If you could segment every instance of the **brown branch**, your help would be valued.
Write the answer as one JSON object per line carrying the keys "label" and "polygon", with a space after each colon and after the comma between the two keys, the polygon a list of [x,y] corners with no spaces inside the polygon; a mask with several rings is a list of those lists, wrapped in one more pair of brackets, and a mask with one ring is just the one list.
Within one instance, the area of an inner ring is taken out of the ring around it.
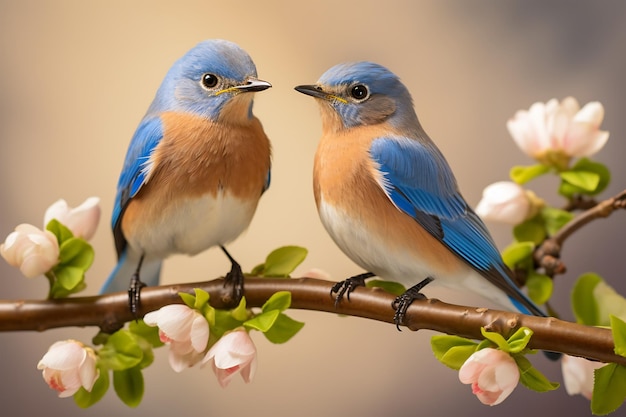
{"label": "brown branch", "polygon": [[[626,365],[626,358],[615,355],[613,340],[610,330],[571,323],[553,318],[543,318],[502,311],[452,305],[434,300],[416,300],[407,311],[405,323],[410,330],[427,329],[474,339],[482,339],[480,328],[496,331],[506,336],[523,325],[535,331],[529,346],[535,349],[555,351],[605,362],[614,362]],[[77,326],[96,326],[109,332],[122,327],[124,323],[134,319],[128,308],[128,301],[126,293],[117,293],[109,295],[71,298],[56,300],[10,300],[0,301],[0,331],[34,330],[39,331],[53,328]],[[246,279],[246,298],[248,307],[260,307],[276,291],[289,291],[292,295],[292,308],[348,315],[392,323],[394,312],[391,306],[394,296],[379,289],[358,288],[351,294],[350,301],[344,299],[336,308],[330,290],[334,282],[308,278],[292,279],[273,279],[252,277]],[[211,294],[211,304],[217,308],[229,308],[224,301],[228,296],[223,287],[223,279],[205,282],[144,288],[142,292],[140,316],[168,304],[183,302],[177,292],[193,293],[193,288],[201,288]]]}
{"label": "brown branch", "polygon": [[565,241],[575,232],[587,224],[596,219],[609,217],[615,210],[622,209],[626,209],[626,189],[613,197],[602,201],[578,215],[564,226],[553,236],[547,239],[536,248],[534,254],[534,258],[538,266],[544,269],[546,274],[552,277],[557,274],[561,274],[565,272],[566,268],[560,258],[561,249]]}

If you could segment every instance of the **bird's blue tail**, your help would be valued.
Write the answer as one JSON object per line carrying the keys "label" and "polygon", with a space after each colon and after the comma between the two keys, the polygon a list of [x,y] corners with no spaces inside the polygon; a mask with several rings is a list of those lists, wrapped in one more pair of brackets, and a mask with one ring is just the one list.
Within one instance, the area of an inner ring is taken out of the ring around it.
{"label": "bird's blue tail", "polygon": [[[101,288],[100,294],[124,291],[128,290],[131,277],[136,271],[138,263],[138,257],[128,256],[128,252],[126,249],[121,255],[116,266],[111,273]],[[159,284],[162,261],[159,259],[144,260],[140,272],[140,279],[148,286],[155,286]]]}

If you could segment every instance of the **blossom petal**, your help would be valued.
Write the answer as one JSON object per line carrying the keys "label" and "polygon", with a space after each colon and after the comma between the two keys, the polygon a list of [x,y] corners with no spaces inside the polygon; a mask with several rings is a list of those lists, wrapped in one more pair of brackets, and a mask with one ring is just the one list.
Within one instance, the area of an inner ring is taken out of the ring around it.
{"label": "blossom petal", "polygon": [[144,316],[144,322],[149,325],[153,326],[157,325],[168,337],[174,340],[185,340],[188,336],[191,330],[191,321],[193,320],[194,310],[185,305],[179,304],[171,304],[163,307],[156,311],[148,313]]}
{"label": "blossom petal", "polygon": [[202,315],[198,314],[194,319],[191,326],[191,345],[195,351],[199,352],[203,352],[206,348],[208,343],[209,335],[209,325],[206,319]]}
{"label": "blossom petal", "polygon": [[53,344],[39,362],[36,368],[41,369],[47,367],[63,371],[66,370],[79,367],[85,359],[86,353],[82,345],[77,342],[71,341],[61,341]]}
{"label": "blossom petal", "polygon": [[577,112],[573,119],[574,122],[590,123],[594,128],[598,128],[602,122],[604,118],[604,109],[603,105],[599,102],[596,101],[587,103],[581,110]]}

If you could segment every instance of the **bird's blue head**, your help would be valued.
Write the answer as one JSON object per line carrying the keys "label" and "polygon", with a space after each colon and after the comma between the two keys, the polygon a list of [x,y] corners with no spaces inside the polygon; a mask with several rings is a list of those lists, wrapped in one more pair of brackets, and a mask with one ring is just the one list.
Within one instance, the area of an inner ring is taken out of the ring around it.
{"label": "bird's blue head", "polygon": [[387,122],[399,128],[414,125],[417,120],[413,107],[412,99],[409,92],[396,75],[383,66],[370,62],[356,62],[336,65],[324,73],[315,85],[303,85],[295,87],[296,91],[318,98],[321,104],[323,123],[325,127],[334,130],[359,126],[376,124]]}
{"label": "bird's blue head", "polygon": [[236,44],[225,40],[206,40],[197,45],[182,57],[171,67],[159,89],[147,114],[154,114],[165,111],[173,111],[190,112],[214,120],[223,119],[252,118],[252,95],[243,93],[261,91],[271,87],[270,83],[258,79],[255,65],[249,55]]}

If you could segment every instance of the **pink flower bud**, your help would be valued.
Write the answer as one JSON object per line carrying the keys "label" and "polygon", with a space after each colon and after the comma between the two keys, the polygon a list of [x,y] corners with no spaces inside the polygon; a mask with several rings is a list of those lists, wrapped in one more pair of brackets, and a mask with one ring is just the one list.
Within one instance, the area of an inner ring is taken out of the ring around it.
{"label": "pink flower bud", "polygon": [[594,377],[594,370],[600,368],[606,363],[590,361],[583,358],[564,355],[561,361],[563,378],[566,391],[570,395],[574,395],[579,394],[591,400],[593,391]]}
{"label": "pink flower bud", "polygon": [[463,365],[459,372],[459,378],[462,383],[467,384],[471,384],[473,392],[483,404],[490,405],[496,405],[500,403],[509,396],[517,385],[520,377],[519,370],[515,362],[510,355],[500,350],[489,348],[484,348],[471,355]]}
{"label": "pink flower bud", "polygon": [[591,156],[600,150],[608,140],[609,132],[598,130],[604,116],[604,108],[600,102],[590,102],[581,109],[577,101],[572,97],[567,97],[560,104],[555,98],[546,103],[535,102],[528,111],[524,110],[518,111],[513,118],[507,122],[507,127],[512,137],[521,150],[530,156],[544,163],[554,163],[562,159],[567,160],[571,157]]}
{"label": "pink flower bud", "polygon": [[161,341],[169,345],[169,363],[174,371],[179,372],[193,366],[201,360],[209,339],[209,325],[206,319],[196,310],[181,304],[166,305],[159,310],[148,313],[144,317],[144,322],[151,326],[158,326]]}
{"label": "pink flower bud", "polygon": [[67,340],[54,343],[39,362],[37,368],[43,371],[43,378],[50,387],[58,392],[60,397],[68,397],[73,395],[82,387],[90,392],[99,376],[99,371],[96,367],[96,356],[94,350],[75,340]]}
{"label": "pink flower bud", "polygon": [[476,208],[476,213],[485,220],[505,223],[514,225],[522,222],[528,218],[532,211],[531,201],[525,190],[520,186],[513,182],[502,181],[491,184],[484,189],[482,198]]}
{"label": "pink flower bud", "polygon": [[14,232],[8,235],[4,243],[0,245],[0,254],[11,266],[18,267],[24,276],[31,278],[38,276],[47,272],[58,263],[59,251],[59,246],[56,238],[50,231],[43,231],[34,226],[27,224],[21,224],[16,227]]}
{"label": "pink flower bud", "polygon": [[61,199],[52,204],[46,211],[44,217],[44,227],[54,218],[71,230],[74,236],[89,240],[94,236],[99,221],[101,212],[99,204],[100,200],[98,197],[90,197],[80,205],[74,208],[69,207],[66,201]]}
{"label": "pink flower bud", "polygon": [[243,380],[247,383],[251,381],[255,373],[257,364],[257,352],[254,344],[248,333],[244,330],[236,330],[226,334],[213,345],[205,357],[202,361],[203,365],[210,361],[219,383],[222,387],[226,387],[237,373],[241,373]]}

